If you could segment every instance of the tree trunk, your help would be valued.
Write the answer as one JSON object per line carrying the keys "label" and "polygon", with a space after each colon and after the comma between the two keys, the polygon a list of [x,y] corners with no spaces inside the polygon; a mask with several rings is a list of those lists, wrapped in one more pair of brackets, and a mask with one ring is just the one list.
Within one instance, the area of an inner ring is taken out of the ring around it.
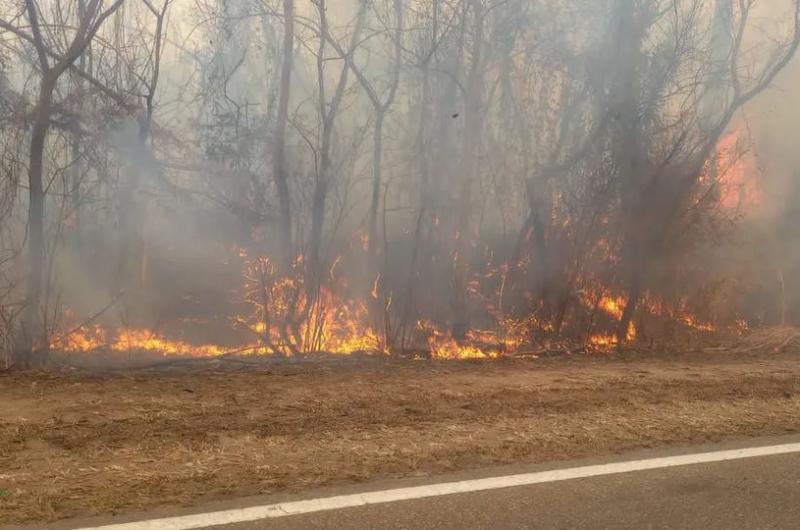
{"label": "tree trunk", "polygon": [[[332,150],[333,146],[333,136],[340,105],[344,96],[348,80],[349,65],[345,63],[342,68],[333,97],[328,104],[325,98],[324,64],[326,44],[329,38],[325,2],[320,0],[317,7],[320,18],[320,43],[317,55],[317,66],[320,112],[322,119],[322,129],[320,151],[320,163],[313,195],[309,258],[307,264],[308,276],[306,286],[306,291],[309,302],[314,301],[321,285],[322,273],[322,239],[326,210],[326,202],[333,170]],[[368,2],[361,2],[356,22],[346,54],[352,54],[358,44],[367,11]]]}
{"label": "tree trunk", "polygon": [[25,308],[22,318],[21,334],[17,347],[17,361],[24,366],[30,366],[43,362],[47,355],[48,345],[42,325],[41,316],[42,287],[44,282],[45,260],[44,224],[45,216],[45,193],[43,185],[43,157],[46,139],[50,124],[49,119],[52,103],[52,97],[57,78],[51,74],[43,74],[40,84],[39,97],[34,112],[34,119],[31,136],[29,159],[29,199],[28,222],[28,270]]}
{"label": "tree trunk", "polygon": [[484,20],[485,14],[481,2],[473,2],[474,15],[473,28],[473,41],[465,105],[464,128],[464,138],[460,176],[461,182],[459,193],[456,232],[455,264],[453,301],[454,319],[452,328],[453,336],[458,339],[463,339],[469,327],[466,295],[470,260],[472,252],[470,242],[472,236],[470,222],[472,206],[473,186],[477,176],[477,168],[479,160],[478,153],[482,123],[483,62],[482,58],[483,44]]}
{"label": "tree trunk", "polygon": [[[322,255],[322,235],[324,224],[326,205],[328,186],[327,179],[327,175],[323,174],[315,186],[312,205],[312,220],[309,246],[310,245],[308,265],[310,274],[307,283],[307,293],[310,301],[315,298],[321,281]],[[327,168],[322,168],[323,173],[328,172]]]}
{"label": "tree trunk", "polygon": [[278,113],[275,133],[274,178],[279,200],[279,233],[281,248],[282,265],[287,267],[292,258],[291,202],[286,165],[286,136],[293,64],[294,26],[294,0],[284,0],[284,35],[283,54]]}
{"label": "tree trunk", "polygon": [[[429,144],[429,128],[428,123],[431,104],[431,97],[430,69],[427,60],[422,66],[421,93],[422,97],[419,110],[420,116],[420,123],[416,143],[418,150],[417,162],[420,177],[419,190],[419,209],[413,234],[410,265],[406,281],[406,294],[398,328],[401,351],[405,351],[408,325],[415,310],[415,295],[420,266],[419,258],[428,216],[428,210],[427,205],[430,197],[429,188],[430,175]],[[433,11],[433,45],[436,41],[438,33],[438,0],[434,0]]]}
{"label": "tree trunk", "polygon": [[376,118],[374,134],[373,153],[373,175],[371,200],[369,216],[368,243],[368,253],[373,256],[377,247],[376,243],[377,235],[377,217],[380,200],[380,194],[382,183],[382,164],[383,142],[383,130],[386,112],[384,108],[376,111]]}

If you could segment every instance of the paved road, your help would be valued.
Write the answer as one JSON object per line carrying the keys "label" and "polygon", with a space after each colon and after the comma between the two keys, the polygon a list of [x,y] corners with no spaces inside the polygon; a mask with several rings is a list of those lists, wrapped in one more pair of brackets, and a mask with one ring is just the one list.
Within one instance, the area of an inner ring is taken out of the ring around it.
{"label": "paved road", "polygon": [[621,528],[638,529],[796,529],[800,528],[800,454],[656,470],[425,499],[288,517],[254,523],[225,526],[228,530],[391,529],[617,529]]}
{"label": "paved road", "polygon": [[[388,529],[616,529],[671,529],[700,528],[704,530],[723,529],[800,529],[800,453],[795,447],[790,453],[587,477],[528,485],[324,511],[214,527],[225,530]],[[785,437],[778,439],[744,442],[714,446],[643,452],[609,459],[594,459],[548,466],[518,466],[442,477],[443,481],[462,481],[518,473],[541,473],[566,468],[656,458],[663,460],[692,453],[711,454],[754,446],[773,447],[779,444],[798,444],[800,437]],[[437,481],[429,479],[418,481],[392,481],[380,484],[323,490],[300,496],[280,496],[214,505],[193,511],[197,513],[295,501],[429,484]],[[113,519],[64,524],[63,529],[118,523]],[[161,530],[172,527],[163,523],[149,528]],[[174,516],[174,512],[161,512],[151,517]],[[137,522],[132,528],[148,528]]]}

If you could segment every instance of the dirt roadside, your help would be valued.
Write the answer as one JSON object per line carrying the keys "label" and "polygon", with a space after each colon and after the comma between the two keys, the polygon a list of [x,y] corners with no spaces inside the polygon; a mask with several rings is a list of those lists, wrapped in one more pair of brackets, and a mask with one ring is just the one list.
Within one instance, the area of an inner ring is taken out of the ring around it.
{"label": "dirt roadside", "polygon": [[0,374],[0,523],[56,520],[67,517],[133,511],[167,505],[184,505],[211,500],[390,477],[422,475],[515,462],[541,462],[668,444],[800,432],[800,354],[770,356],[685,355],[666,360],[634,357],[588,358],[493,362],[367,361],[356,363],[317,362],[238,371],[145,372],[34,374]]}

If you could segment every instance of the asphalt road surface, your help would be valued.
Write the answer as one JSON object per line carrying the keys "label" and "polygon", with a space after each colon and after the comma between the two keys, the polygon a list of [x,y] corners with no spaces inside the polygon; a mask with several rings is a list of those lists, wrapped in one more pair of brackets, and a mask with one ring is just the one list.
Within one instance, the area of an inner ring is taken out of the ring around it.
{"label": "asphalt road surface", "polygon": [[359,529],[461,529],[474,528],[497,529],[679,529],[692,528],[713,529],[800,528],[800,455],[782,456],[666,469],[472,493],[332,511],[227,526],[230,530]]}
{"label": "asphalt road surface", "polygon": [[[417,481],[398,481],[372,485],[324,490],[294,497],[288,496],[255,499],[216,505],[192,512],[193,524],[219,522],[220,513],[236,513],[240,508],[282,506],[289,511],[311,511],[255,521],[213,526],[227,530],[386,529],[619,529],[739,529],[800,529],[800,436],[776,439],[713,446],[642,452],[609,459],[593,459],[547,466],[519,466]],[[471,487],[488,477],[504,477],[511,474],[542,483],[501,487],[502,479],[491,489],[444,495],[439,492],[426,497],[428,489],[455,482]],[[159,530],[185,528],[189,520],[163,519],[146,522],[141,516],[121,530],[136,528]],[[379,504],[331,509],[327,500],[334,496],[344,503],[364,492]],[[117,520],[95,520],[50,528],[96,528],[121,522]],[[410,487],[415,499],[389,502],[393,490]],[[570,479],[558,474],[565,469],[586,469],[586,476]],[[730,454],[735,450],[751,451],[744,459]],[[759,455],[781,446],[777,454]],[[165,518],[176,514],[160,513],[151,517]],[[697,459],[702,463],[683,463],[687,458]],[[629,464],[641,470],[624,471]],[[705,458],[723,460],[701,462]]]}

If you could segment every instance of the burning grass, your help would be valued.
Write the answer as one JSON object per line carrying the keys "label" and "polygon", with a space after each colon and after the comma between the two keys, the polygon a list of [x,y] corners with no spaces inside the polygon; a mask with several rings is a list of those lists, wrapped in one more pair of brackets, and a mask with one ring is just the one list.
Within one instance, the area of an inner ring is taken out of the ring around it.
{"label": "burning grass", "polygon": [[[340,298],[325,288],[313,303],[308,302],[297,286],[291,287],[293,294],[284,292],[289,283],[279,282],[279,287],[269,293],[270,302],[261,302],[248,316],[237,316],[231,319],[231,329],[245,332],[229,344],[199,343],[147,328],[117,327],[94,324],[78,325],[51,340],[49,347],[56,355],[109,354],[127,355],[131,359],[136,356],[195,357],[256,356],[288,357],[322,353],[346,356],[369,354],[381,356],[418,357],[455,360],[494,359],[523,356],[536,357],[542,354],[588,352],[611,352],[620,346],[616,335],[610,331],[621,320],[625,299],[602,290],[583,292],[582,305],[588,325],[582,334],[569,333],[555,334],[551,325],[532,316],[524,318],[498,317],[489,329],[470,329],[459,340],[446,328],[432,321],[421,320],[416,323],[410,346],[399,350],[388,346],[386,336],[370,325],[369,311],[364,303]],[[741,335],[747,329],[737,322],[735,326],[722,327],[704,321],[690,312],[683,301],[678,309],[666,309],[665,303],[651,297],[645,299],[643,314],[650,320],[673,321],[693,337],[700,333],[716,339]],[[626,342],[634,348],[641,337],[638,326],[645,320],[641,318],[629,325]],[[292,304],[285,299],[291,297],[298,297]]]}

